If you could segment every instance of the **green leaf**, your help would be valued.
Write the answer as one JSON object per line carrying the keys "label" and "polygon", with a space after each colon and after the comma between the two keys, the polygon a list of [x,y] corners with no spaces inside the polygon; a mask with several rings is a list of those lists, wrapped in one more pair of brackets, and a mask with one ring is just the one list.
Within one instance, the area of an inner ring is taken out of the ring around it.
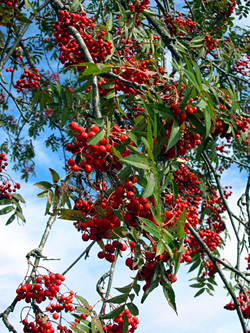
{"label": "green leaf", "polygon": [[8,206],[0,210],[0,215],[8,214],[10,212],[14,210],[14,206]]}
{"label": "green leaf", "polygon": [[94,136],[89,140],[87,144],[90,145],[95,145],[100,142],[100,140],[105,136],[105,132],[103,129],[101,130]]}
{"label": "green leaf", "polygon": [[195,297],[197,297],[200,296],[203,292],[204,294],[205,288],[203,288],[199,290],[194,296]]}
{"label": "green leaf", "polygon": [[125,305],[123,305],[119,307],[107,314],[108,315],[102,316],[102,319],[112,319],[116,317],[121,314],[124,310],[125,309]]}
{"label": "green leaf", "polygon": [[122,293],[129,293],[131,291],[132,287],[132,283],[128,285],[123,287],[117,287],[113,289],[115,289]]}
{"label": "green leaf", "polygon": [[5,205],[12,204],[12,200],[8,199],[1,199],[0,201],[0,205]]}
{"label": "green leaf", "polygon": [[[23,203],[27,203],[26,202],[20,194],[14,193],[13,192],[12,197],[13,197],[19,201]],[[1,205],[1,200],[0,203]]]}
{"label": "green leaf", "polygon": [[136,279],[134,279],[133,285],[133,289],[138,297],[140,290],[140,285],[136,283]]}
{"label": "green leaf", "polygon": [[91,326],[91,333],[96,333],[95,323],[92,317]]}
{"label": "green leaf", "polygon": [[200,265],[201,262],[202,261],[198,260],[194,262],[190,268],[188,272],[192,272],[193,271]]}
{"label": "green leaf", "polygon": [[177,121],[175,120],[173,124],[170,136],[168,140],[167,149],[166,147],[166,152],[174,146],[176,145],[176,144],[179,140],[181,135],[180,128],[178,125]]}
{"label": "green leaf", "polygon": [[154,236],[159,239],[161,235],[159,228],[151,221],[145,218],[139,217],[139,218],[144,224],[143,223],[142,228],[150,233]]}
{"label": "green leaf", "polygon": [[163,243],[161,242],[160,241],[157,245],[156,252],[156,256],[155,254],[156,257],[161,254],[164,253],[165,248]]}
{"label": "green leaf", "polygon": [[173,201],[175,204],[179,191],[178,186],[174,179],[170,179],[170,181],[172,184],[173,197]]}
{"label": "green leaf", "polygon": [[185,75],[195,88],[200,92],[200,87],[196,79],[194,74],[192,74],[194,73],[185,69],[182,71],[186,74]]}
{"label": "green leaf", "polygon": [[75,65],[72,66],[88,67],[81,73],[81,76],[88,76],[99,72],[99,68],[98,68],[97,64],[93,63],[86,62],[82,63]]}
{"label": "green leaf", "polygon": [[89,304],[86,299],[80,296],[76,295],[76,298],[87,308],[89,308]]}
{"label": "green leaf", "polygon": [[26,220],[22,213],[23,212],[19,212],[21,211],[16,210],[16,216],[17,216],[24,222],[26,222]]}
{"label": "green leaf", "polygon": [[92,317],[92,321],[93,321],[95,325],[98,330],[98,333],[104,333],[102,324],[100,320],[97,316],[96,314],[95,317]]}
{"label": "green leaf", "polygon": [[173,289],[171,285],[164,280],[163,281],[163,286],[162,284],[163,290],[164,296],[165,296],[169,304],[176,313],[177,313],[177,311],[175,299],[175,294]]}
{"label": "green leaf", "polygon": [[205,108],[204,111],[204,118],[205,122],[206,134],[205,138],[207,138],[210,132],[211,124],[211,120],[210,113],[208,108]]}
{"label": "green leaf", "polygon": [[149,177],[147,179],[147,184],[142,194],[143,197],[145,198],[149,197],[153,194],[155,187],[155,178],[153,173],[150,173]]}
{"label": "green leaf", "polygon": [[121,294],[123,295],[119,295],[112,298],[108,300],[107,301],[107,302],[116,304],[120,304],[124,302],[126,302],[127,298],[128,298],[128,294]]}
{"label": "green leaf", "polygon": [[151,163],[149,159],[142,155],[136,154],[131,154],[131,155],[124,158],[120,159],[120,162],[124,162],[125,163],[133,166],[140,169],[145,169],[149,170],[150,169],[150,165]]}
{"label": "green leaf", "polygon": [[155,271],[152,279],[149,288],[147,288],[142,297],[141,302],[141,303],[145,303],[144,302],[151,291],[155,289],[159,284],[160,278],[159,265],[157,265],[155,269]]}
{"label": "green leaf", "polygon": [[113,16],[111,12],[110,15],[106,25],[108,31],[111,31],[113,27]]}
{"label": "green leaf", "polygon": [[137,316],[139,313],[139,311],[137,307],[134,303],[127,303],[126,305],[128,309],[133,316]]}
{"label": "green leaf", "polygon": [[14,220],[16,216],[14,215],[16,214],[12,214],[7,221],[5,225],[7,226],[7,225],[11,224]]}
{"label": "green leaf", "polygon": [[46,181],[43,181],[39,182],[34,184],[34,185],[44,190],[49,190],[53,185],[50,183]]}
{"label": "green leaf", "polygon": [[85,214],[78,210],[67,209],[61,208],[59,212],[59,218],[61,219],[74,221],[77,220],[85,219]]}
{"label": "green leaf", "polygon": [[128,331],[128,317],[126,313],[127,312],[124,312],[123,323],[123,333],[127,333]]}
{"label": "green leaf", "polygon": [[49,171],[50,173],[54,184],[58,182],[60,179],[60,177],[56,171],[50,168],[49,167]]}

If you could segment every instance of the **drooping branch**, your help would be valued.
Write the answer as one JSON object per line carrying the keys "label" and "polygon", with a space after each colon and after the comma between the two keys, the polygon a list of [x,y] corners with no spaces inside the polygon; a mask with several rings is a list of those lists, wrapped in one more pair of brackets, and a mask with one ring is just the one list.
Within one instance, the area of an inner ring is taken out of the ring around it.
{"label": "drooping branch", "polygon": [[234,232],[237,242],[237,261],[236,266],[237,270],[239,268],[240,260],[240,238],[238,232],[238,231],[236,228],[231,210],[229,207],[224,195],[221,184],[219,178],[219,176],[213,166],[206,153],[207,152],[204,152],[201,154],[203,159],[208,166],[213,175],[217,185],[218,190],[224,206],[228,214],[231,224],[233,228]]}
{"label": "drooping branch", "polygon": [[250,248],[250,194],[249,196],[250,188],[250,176],[249,174],[248,179],[245,192],[246,200],[246,208],[248,220],[248,232],[249,246]]}
{"label": "drooping branch", "polygon": [[195,229],[190,224],[189,229],[191,233],[203,249],[215,267],[219,275],[225,286],[232,298],[234,302],[235,306],[241,325],[243,332],[246,333],[248,332],[240,306],[239,302],[233,290],[229,284],[225,276],[217,262],[216,258],[215,258],[210,250],[203,240],[201,238]]}

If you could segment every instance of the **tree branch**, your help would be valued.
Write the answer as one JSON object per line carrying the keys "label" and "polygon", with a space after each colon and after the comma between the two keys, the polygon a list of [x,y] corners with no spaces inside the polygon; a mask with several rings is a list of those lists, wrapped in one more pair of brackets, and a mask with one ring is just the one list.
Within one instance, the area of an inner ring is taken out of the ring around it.
{"label": "tree branch", "polygon": [[29,121],[23,113],[16,99],[13,95],[2,83],[1,81],[0,84],[2,87],[12,99],[14,102],[21,115],[25,122],[29,123]]}
{"label": "tree branch", "polygon": [[203,249],[215,267],[219,275],[225,286],[232,298],[234,302],[237,313],[244,333],[248,333],[248,332],[243,316],[242,311],[241,311],[239,302],[234,292],[230,286],[226,278],[212,253],[206,244],[205,244],[191,224],[190,223],[189,229],[191,233]]}
{"label": "tree branch", "polygon": [[[82,54],[86,60],[87,62],[94,63],[93,59],[85,43],[80,34],[75,27],[69,25],[66,29],[69,34],[75,39],[79,47]],[[92,98],[92,104],[93,108],[96,118],[98,118],[102,117],[102,115],[100,109],[100,101],[97,77],[96,75],[92,75],[92,89],[93,93]],[[63,9],[64,7],[60,0],[52,0],[52,2],[56,7],[58,9]]]}
{"label": "tree branch", "polygon": [[233,218],[232,213],[230,209],[223,193],[221,184],[220,183],[219,176],[213,167],[205,151],[201,155],[204,160],[208,166],[212,173],[216,182],[218,190],[224,206],[227,212],[236,237],[237,241],[237,260],[236,267],[238,270],[240,262],[239,258],[240,250],[240,240]]}

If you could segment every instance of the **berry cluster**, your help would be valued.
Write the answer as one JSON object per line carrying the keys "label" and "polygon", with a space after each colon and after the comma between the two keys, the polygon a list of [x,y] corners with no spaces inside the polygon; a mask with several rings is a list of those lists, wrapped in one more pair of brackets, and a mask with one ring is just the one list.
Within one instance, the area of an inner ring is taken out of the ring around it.
{"label": "berry cluster", "polygon": [[[226,139],[228,143],[230,142],[233,135],[232,131],[229,131],[229,125],[226,121],[224,122],[222,114],[216,117],[216,121],[214,130],[213,130],[212,134],[217,137],[219,136],[222,138],[226,138]],[[239,138],[242,133],[246,132],[249,127],[250,123],[250,118],[243,117],[240,119],[235,115],[233,113],[232,118],[232,125],[234,128],[234,135],[236,139]],[[227,110],[226,106],[223,106],[221,103],[219,106],[220,110]],[[226,118],[228,122],[228,115]],[[237,126],[235,129],[235,125]]]}
{"label": "berry cluster", "polygon": [[[240,305],[240,308],[244,318],[246,319],[250,319],[250,292],[248,291],[245,293],[241,293],[237,298],[238,301]],[[230,302],[223,307],[227,310],[235,310],[235,305],[233,301]]]}
{"label": "berry cluster", "polygon": [[114,262],[115,260],[115,256],[114,254],[115,250],[126,251],[127,249],[127,248],[126,244],[124,244],[116,240],[114,240],[114,241],[105,245],[104,250],[105,251],[100,251],[98,254],[98,258],[102,259],[106,258],[105,259],[110,262]]}
{"label": "berry cluster", "polygon": [[[66,149],[71,152],[75,154],[79,154],[81,161],[78,166],[73,158],[68,159],[68,164],[72,171],[78,171],[79,167],[84,170],[84,172],[88,174],[95,170],[99,170],[100,172],[104,172],[112,170],[122,170],[122,165],[119,161],[118,157],[113,155],[112,151],[112,147],[115,147],[125,141],[129,139],[126,134],[126,130],[114,125],[110,132],[110,138],[102,138],[98,143],[94,145],[88,144],[89,140],[94,136],[100,131],[100,127],[93,125],[88,133],[85,129],[74,122],[70,123],[70,128],[78,133],[76,137],[77,141],[73,144],[67,144]],[[129,156],[131,152],[127,148],[120,154],[124,157]],[[132,141],[129,145],[133,145]]]}
{"label": "berry cluster", "polygon": [[208,49],[210,51],[214,50],[217,46],[219,42],[219,40],[218,39],[214,40],[207,34],[205,36],[205,45]]}
{"label": "berry cluster", "polygon": [[[3,199],[12,199],[11,193],[15,193],[14,192],[21,187],[19,183],[14,183],[10,178],[8,174],[3,171],[3,169],[4,171],[7,165],[8,167],[7,159],[6,155],[3,153],[1,154],[0,155],[0,182],[1,180],[0,189],[0,200]],[[14,186],[13,187],[13,188],[10,187]]]}
{"label": "berry cluster", "polygon": [[149,4],[150,4],[150,1],[148,0],[144,0],[140,1],[136,0],[134,6],[133,4],[129,4],[129,9],[131,12],[135,12],[136,14],[140,14],[141,12],[142,11],[147,9]]}
{"label": "berry cluster", "polygon": [[138,323],[139,325],[139,321],[137,317],[132,315],[128,309],[125,309],[122,313],[113,319],[114,323],[110,323],[103,327],[103,329],[105,333],[120,333],[124,332],[123,328],[124,324],[124,315],[126,312],[126,314],[128,318],[128,327],[126,332],[129,333],[133,333],[137,328]]}
{"label": "berry cluster", "polygon": [[19,1],[20,0],[4,0],[5,5],[10,6],[14,8],[15,8]]}
{"label": "berry cluster", "polygon": [[[52,273],[47,270],[47,274],[43,275],[39,274],[36,269],[36,275],[33,283],[23,283],[18,287],[16,291],[17,295],[16,297],[16,301],[20,301],[23,300],[27,303],[31,303],[35,314],[35,320],[31,321],[28,321],[29,314],[22,320],[23,326],[24,324],[23,332],[28,333],[51,333],[55,332],[55,328],[53,328],[52,323],[49,319],[49,317],[43,313],[41,309],[36,305],[34,307],[34,303],[39,304],[47,300],[51,301],[55,299],[57,302],[57,304],[52,303],[46,307],[46,313],[53,313],[53,321],[59,319],[59,313],[63,311],[68,312],[73,312],[74,308],[72,304],[74,292],[70,291],[68,296],[63,295],[59,291],[60,287],[65,279],[65,277],[57,273],[57,274]],[[59,324],[57,326],[57,330],[62,333],[71,333],[72,331],[63,326]]]}
{"label": "berry cluster", "polygon": [[233,70],[240,73],[244,76],[248,74],[247,73],[250,67],[249,60],[250,62],[250,56],[246,56],[247,60],[242,59],[242,60],[237,61],[233,67],[232,66],[232,70]]}
{"label": "berry cluster", "polygon": [[[164,21],[168,29],[171,36],[176,36],[178,32],[179,37],[180,36],[185,36],[186,33],[189,33],[189,31],[194,31],[195,27],[196,27],[196,23],[189,18],[186,19],[188,20],[184,20],[182,19],[182,15],[179,11],[178,13],[178,17],[175,18],[168,14],[165,16]],[[180,29],[180,32],[179,30],[177,27],[181,28]]]}
{"label": "berry cluster", "polygon": [[19,80],[17,80],[15,85],[14,86],[18,93],[24,90],[25,89],[33,89],[38,88],[38,84],[40,80],[40,76],[38,72],[38,68],[35,68],[31,69],[25,69]]}
{"label": "berry cluster", "polygon": [[[95,63],[101,63],[105,60],[106,56],[111,54],[112,46],[112,41],[104,41],[103,38],[106,34],[103,30],[96,32],[96,25],[94,24],[95,18],[88,18],[85,11],[80,14],[72,13],[60,10],[58,17],[58,21],[51,26],[56,30],[54,34],[59,47],[61,53],[59,57],[60,62],[66,66],[68,66],[81,63],[85,61],[84,57],[77,42],[67,31],[67,27],[71,26],[75,28],[79,32],[87,47]],[[78,69],[79,71],[83,71],[87,68],[79,66]]]}

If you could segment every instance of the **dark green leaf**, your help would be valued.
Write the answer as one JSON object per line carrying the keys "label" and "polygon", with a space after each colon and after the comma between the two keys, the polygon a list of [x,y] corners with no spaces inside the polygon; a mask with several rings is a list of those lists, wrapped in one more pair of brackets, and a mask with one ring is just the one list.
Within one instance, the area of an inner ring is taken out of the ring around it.
{"label": "dark green leaf", "polygon": [[194,296],[195,297],[197,297],[200,296],[203,292],[204,294],[205,288],[203,288],[199,290]]}
{"label": "dark green leaf", "polygon": [[46,181],[43,181],[39,182],[34,184],[34,185],[44,190],[49,190],[52,186],[52,184]]}
{"label": "dark green leaf", "polygon": [[132,303],[127,303],[126,305],[128,309],[131,313],[133,316],[137,316],[139,313],[139,311],[136,305]]}
{"label": "dark green leaf", "polygon": [[5,225],[7,225],[11,224],[14,220],[16,216],[14,215],[16,214],[12,214],[7,221]]}
{"label": "dark green leaf", "polygon": [[131,155],[126,157],[122,159],[120,159],[120,162],[124,162],[125,163],[133,166],[140,169],[145,169],[149,170],[150,169],[150,165],[151,163],[149,159],[142,155],[136,154],[131,154]]}
{"label": "dark green leaf", "polygon": [[14,210],[14,206],[8,206],[0,210],[0,215],[8,214],[10,212]]}
{"label": "dark green leaf", "polygon": [[60,179],[60,177],[56,171],[50,168],[49,169],[50,173],[54,184],[58,182]]}
{"label": "dark green leaf", "polygon": [[126,302],[127,298],[128,298],[128,294],[121,294],[123,295],[119,295],[112,298],[108,300],[107,301],[107,302],[116,304],[120,304],[124,302]]}
{"label": "dark green leaf", "polygon": [[180,128],[178,125],[179,124],[175,121],[174,121],[171,132],[170,136],[168,140],[167,149],[166,147],[166,152],[174,146],[176,145],[176,144],[179,140],[181,135]]}
{"label": "dark green leaf", "polygon": [[103,319],[111,319],[116,317],[124,311],[125,305],[123,305],[119,307],[112,311],[106,315],[101,318]]}
{"label": "dark green leaf", "polygon": [[100,131],[88,141],[88,145],[95,145],[100,142],[101,139],[105,136],[105,132],[104,130],[100,130]]}

